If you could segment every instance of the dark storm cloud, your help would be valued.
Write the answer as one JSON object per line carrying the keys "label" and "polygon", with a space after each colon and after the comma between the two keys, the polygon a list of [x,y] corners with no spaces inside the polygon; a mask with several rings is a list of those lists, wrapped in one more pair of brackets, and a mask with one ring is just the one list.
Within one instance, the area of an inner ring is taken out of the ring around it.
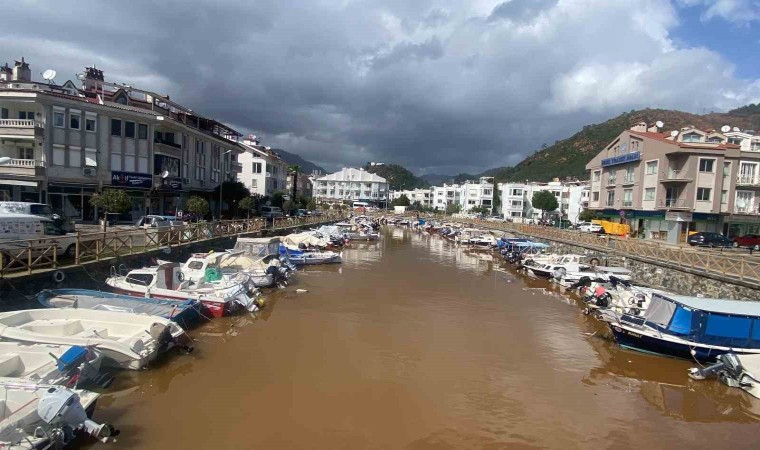
{"label": "dark storm cloud", "polygon": [[736,79],[722,56],[705,49],[675,48],[668,31],[678,23],[677,10],[666,0],[643,0],[635,11],[626,0],[419,0],[225,1],[199,0],[154,2],[90,2],[18,1],[4,5],[3,51],[0,60],[26,57],[36,72],[55,67],[62,82],[93,62],[103,69],[108,79],[166,93],[197,111],[263,137],[266,144],[286,149],[330,168],[373,161],[399,162],[415,170],[443,173],[472,172],[499,165],[513,164],[545,143],[550,144],[587,124],[635,107],[651,106],[676,107],[695,111],[719,109],[757,100],[760,82]]}

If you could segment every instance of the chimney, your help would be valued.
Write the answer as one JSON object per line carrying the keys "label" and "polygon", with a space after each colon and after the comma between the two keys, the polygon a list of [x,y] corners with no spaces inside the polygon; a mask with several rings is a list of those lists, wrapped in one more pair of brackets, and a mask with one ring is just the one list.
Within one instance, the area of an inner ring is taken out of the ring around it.
{"label": "chimney", "polygon": [[102,85],[104,78],[103,71],[98,69],[94,65],[91,67],[85,67],[84,72],[83,89],[86,91],[98,91],[102,89]]}
{"label": "chimney", "polygon": [[632,131],[643,132],[647,131],[647,126],[646,122],[639,122],[630,128]]}
{"label": "chimney", "polygon": [[15,61],[15,64],[12,70],[13,81],[31,81],[31,71],[29,67],[29,64],[25,62],[24,58],[22,56],[21,61]]}
{"label": "chimney", "polygon": [[656,124],[652,124],[654,125],[649,126],[646,131],[649,132],[655,133],[658,132],[658,128]]}
{"label": "chimney", "polygon": [[0,66],[0,81],[12,81],[13,71],[6,61],[6,63],[2,66]]}

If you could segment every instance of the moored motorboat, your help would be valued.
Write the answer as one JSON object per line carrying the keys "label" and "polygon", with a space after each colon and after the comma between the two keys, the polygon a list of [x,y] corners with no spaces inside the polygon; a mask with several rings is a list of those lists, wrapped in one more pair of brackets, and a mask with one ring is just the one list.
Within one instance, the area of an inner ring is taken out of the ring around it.
{"label": "moored motorboat", "polygon": [[340,253],[329,251],[298,251],[286,250],[289,260],[297,266],[306,265],[312,265],[327,264],[340,263],[342,257]]}
{"label": "moored motorboat", "polygon": [[174,345],[192,350],[192,342],[183,329],[176,323],[161,317],[119,312],[66,308],[51,308],[47,309],[23,310],[0,313],[0,337],[7,340],[30,343],[65,345],[88,347],[93,346],[106,357],[105,363],[118,367],[136,370],[140,369],[156,358],[160,352]]}
{"label": "moored motorboat", "polygon": [[12,378],[2,378],[0,382],[0,394],[3,406],[0,410],[0,448],[14,450],[61,448],[71,442],[78,432],[82,431],[104,442],[115,432],[111,425],[97,423],[91,420],[99,394],[88,391],[47,384],[35,384]]}
{"label": "moored motorboat", "polygon": [[728,386],[741,388],[754,397],[760,399],[760,354],[742,355],[729,352],[717,357],[717,363],[706,367],[702,366],[690,368],[688,374],[692,379],[701,380],[716,378]]}
{"label": "moored motorboat", "polygon": [[566,272],[576,272],[588,270],[591,266],[582,262],[584,257],[581,255],[568,254],[570,255],[563,255],[557,258],[544,263],[539,262],[535,260],[527,261],[522,265],[525,269],[540,277],[549,278],[553,277],[556,278],[563,276]]}
{"label": "moored motorboat", "polygon": [[36,299],[44,306],[54,308],[68,308],[89,309],[140,314],[145,314],[167,318],[184,325],[192,324],[200,318],[200,301],[193,299],[181,300],[163,299],[148,297],[137,297],[84,289],[53,289],[40,291]]}
{"label": "moored motorboat", "polygon": [[112,378],[99,373],[103,357],[102,353],[93,347],[89,348],[78,346],[43,344],[32,344],[23,342],[5,341],[0,341],[0,378],[19,378],[31,383],[58,384],[81,383],[85,381],[92,381],[100,385],[107,384]]}
{"label": "moored motorboat", "polygon": [[607,310],[600,311],[599,317],[608,323],[617,341],[621,346],[637,350],[688,359],[711,362],[716,360],[717,356],[730,352],[738,354],[760,354],[760,302],[702,298],[660,293],[654,293],[645,313],[641,316]]}

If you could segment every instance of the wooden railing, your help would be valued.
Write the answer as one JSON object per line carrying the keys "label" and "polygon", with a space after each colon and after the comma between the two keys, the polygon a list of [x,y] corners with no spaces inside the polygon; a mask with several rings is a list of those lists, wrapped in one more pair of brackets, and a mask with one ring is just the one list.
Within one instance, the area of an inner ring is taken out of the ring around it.
{"label": "wooden railing", "polygon": [[0,277],[11,274],[30,274],[43,270],[62,268],[115,257],[142,253],[164,248],[176,247],[223,237],[230,237],[270,230],[278,230],[307,225],[318,225],[333,222],[346,216],[338,212],[332,212],[319,216],[310,216],[299,218],[278,218],[270,225],[263,218],[193,223],[170,227],[86,233],[74,233],[63,236],[53,236],[41,239],[9,241],[0,242]]}

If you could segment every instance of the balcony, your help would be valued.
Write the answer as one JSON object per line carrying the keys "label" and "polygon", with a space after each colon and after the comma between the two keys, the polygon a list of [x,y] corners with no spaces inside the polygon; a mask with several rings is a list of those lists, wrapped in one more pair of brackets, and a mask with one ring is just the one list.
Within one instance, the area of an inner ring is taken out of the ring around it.
{"label": "balcony", "polygon": [[632,173],[629,177],[628,175],[625,176],[622,184],[625,185],[630,185],[635,184],[635,178]]}
{"label": "balcony", "polygon": [[684,211],[691,211],[694,207],[689,205],[685,199],[666,198],[658,203],[658,209],[662,209]]}
{"label": "balcony", "polygon": [[182,159],[181,149],[182,149],[181,145],[170,141],[159,138],[154,138],[154,152],[160,154],[173,157],[178,159]]}
{"label": "balcony", "polygon": [[741,175],[737,176],[736,184],[740,186],[753,186],[760,187],[760,177],[755,176]]}
{"label": "balcony", "polygon": [[0,175],[13,177],[26,178],[44,177],[45,173],[45,167],[43,161],[32,159],[23,159],[11,158],[0,165]]}
{"label": "balcony", "polygon": [[607,181],[607,187],[614,187],[617,183],[617,182],[616,178],[612,177],[609,177]]}
{"label": "balcony", "polygon": [[661,183],[686,183],[692,181],[692,180],[687,174],[685,170],[676,170],[670,169],[667,173],[665,178],[660,180]]}
{"label": "balcony", "polygon": [[243,168],[242,164],[236,161],[231,161],[230,164],[232,171],[237,174],[238,173],[242,173],[243,169]]}
{"label": "balcony", "polygon": [[44,123],[33,120],[11,119],[0,119],[0,138],[20,138],[24,139],[43,138]]}
{"label": "balcony", "polygon": [[623,201],[622,204],[623,207],[625,208],[625,207],[629,208],[633,206],[633,201]]}

